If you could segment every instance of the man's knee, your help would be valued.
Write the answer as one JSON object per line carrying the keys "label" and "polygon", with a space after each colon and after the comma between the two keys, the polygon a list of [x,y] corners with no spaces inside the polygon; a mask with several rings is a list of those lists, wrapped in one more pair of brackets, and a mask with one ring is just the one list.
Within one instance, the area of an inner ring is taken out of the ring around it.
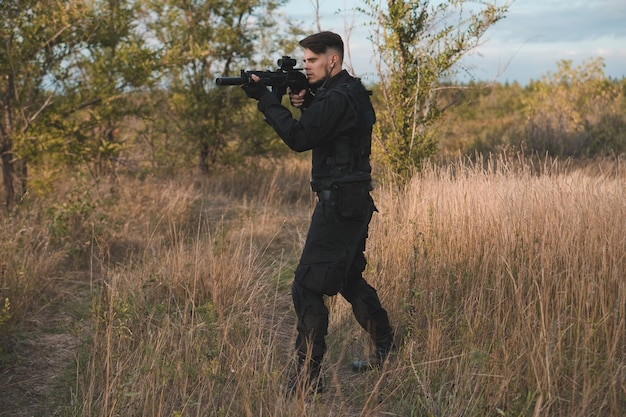
{"label": "man's knee", "polygon": [[294,306],[299,317],[306,315],[313,315],[317,316],[322,315],[328,315],[328,310],[324,302],[322,294],[318,294],[313,292],[301,285],[301,283],[294,279],[291,290]]}
{"label": "man's knee", "polygon": [[364,280],[359,273],[358,279],[356,276],[354,279],[348,280],[348,284],[342,289],[341,294],[348,302],[358,299],[368,299],[372,297],[377,297],[377,293],[375,289]]}

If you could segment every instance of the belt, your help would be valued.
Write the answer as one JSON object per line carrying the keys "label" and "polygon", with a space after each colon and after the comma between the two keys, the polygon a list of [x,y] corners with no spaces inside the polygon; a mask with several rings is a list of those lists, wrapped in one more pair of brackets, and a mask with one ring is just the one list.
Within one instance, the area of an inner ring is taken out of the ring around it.
{"label": "belt", "polygon": [[323,201],[330,200],[332,195],[332,190],[328,189],[324,190],[317,191],[317,196],[319,201]]}

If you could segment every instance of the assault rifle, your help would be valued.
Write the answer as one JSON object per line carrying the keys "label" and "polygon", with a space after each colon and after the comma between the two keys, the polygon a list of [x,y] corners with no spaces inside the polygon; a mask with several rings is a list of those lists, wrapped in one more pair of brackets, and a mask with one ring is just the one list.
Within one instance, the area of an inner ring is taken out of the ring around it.
{"label": "assault rifle", "polygon": [[306,77],[299,68],[294,68],[296,64],[296,60],[288,56],[284,56],[277,61],[278,69],[275,71],[260,71],[256,70],[246,71],[242,69],[240,77],[220,77],[215,79],[216,85],[221,86],[243,85],[254,82],[251,77],[252,74],[257,75],[262,83],[270,87],[272,92],[280,101],[282,96],[286,94],[288,87],[293,92],[299,92],[308,87],[308,82]]}

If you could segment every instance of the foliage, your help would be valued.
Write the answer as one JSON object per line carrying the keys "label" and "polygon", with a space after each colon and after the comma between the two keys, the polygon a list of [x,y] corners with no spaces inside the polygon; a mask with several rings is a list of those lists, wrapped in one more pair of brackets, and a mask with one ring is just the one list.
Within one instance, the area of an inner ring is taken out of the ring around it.
{"label": "foliage", "polygon": [[2,304],[0,310],[0,329],[11,317],[11,311],[10,302],[9,298],[4,298],[4,300],[0,300]]}
{"label": "foliage", "polygon": [[11,309],[11,305],[10,301],[8,297],[0,297],[0,358],[3,353],[3,344],[4,334],[8,332],[7,327],[12,315]]}
{"label": "foliage", "polygon": [[27,165],[32,156],[32,151],[41,148],[35,143],[39,140],[31,132],[43,113],[54,103],[56,82],[64,76],[66,60],[78,46],[80,37],[80,25],[86,6],[82,1],[28,0],[7,0],[0,3],[0,31],[3,41],[0,45],[0,73],[3,77],[0,86],[0,150],[5,197],[5,204],[9,209],[26,191],[28,174]]}
{"label": "foliage", "polygon": [[440,132],[442,156],[453,154],[498,153],[507,148],[522,150],[528,154],[550,155],[556,157],[569,157],[584,158],[626,153],[626,128],[624,80],[612,80],[605,77],[602,58],[593,58],[574,67],[571,61],[557,62],[557,71],[546,75],[524,87],[517,84],[469,84],[457,99],[459,104],[450,109],[445,119],[445,126]]}
{"label": "foliage", "polygon": [[84,29],[89,36],[80,52],[73,57],[72,65],[76,72],[71,79],[66,81],[66,86],[69,109],[59,109],[61,113],[66,113],[70,115],[68,123],[74,126],[69,131],[62,129],[67,140],[80,142],[81,158],[77,158],[79,162],[89,163],[96,175],[108,172],[112,167],[113,162],[118,160],[125,143],[135,132],[124,132],[121,127],[128,117],[141,117],[151,109],[134,99],[134,93],[154,86],[158,79],[158,64],[159,52],[152,49],[140,27],[136,2],[129,0],[102,0],[94,3],[94,7],[88,13]]}
{"label": "foliage", "polygon": [[55,176],[49,173],[86,165],[94,177],[115,172],[121,165],[140,170],[144,162],[132,160],[145,153],[141,146],[148,143],[151,168],[173,163],[173,154],[188,156],[195,155],[202,170],[207,171],[218,162],[232,160],[235,155],[268,151],[269,127],[261,123],[252,103],[237,89],[215,90],[213,80],[217,73],[227,74],[233,66],[263,64],[293,50],[295,43],[289,35],[266,29],[285,26],[288,33],[300,33],[288,23],[280,25],[273,11],[284,1],[264,0],[191,2],[114,0],[85,1],[81,2],[3,2],[0,9],[4,39],[0,56],[0,72],[7,75],[0,91],[2,161],[6,206],[13,205],[28,189],[27,179],[42,191]]}
{"label": "foliage", "polygon": [[[547,73],[539,82],[532,83],[529,87],[531,92],[525,102],[525,113],[527,120],[525,131],[525,146],[538,152],[552,155],[581,156],[597,155],[612,150],[619,152],[626,151],[625,134],[620,132],[626,123],[619,105],[620,89],[618,85],[607,80],[603,72],[604,63],[602,59],[591,59],[574,68],[571,60],[558,61],[556,73]],[[607,123],[615,130],[614,134],[604,135],[597,130],[606,130],[599,127]],[[592,139],[590,133],[595,133]]]}
{"label": "foliage", "polygon": [[[229,149],[245,136],[245,131],[250,128],[253,105],[240,91],[229,89],[215,89],[214,79],[217,74],[228,74],[234,66],[246,64],[255,65],[255,60],[280,55],[284,51],[276,52],[276,46],[290,39],[288,34],[276,39],[265,35],[270,27],[279,26],[273,11],[285,1],[269,0],[187,2],[153,0],[145,1],[143,7],[146,25],[162,47],[163,84],[167,87],[169,94],[166,118],[174,127],[174,131],[187,143],[189,148],[197,150],[197,166],[206,173],[229,153]],[[294,42],[288,43],[282,47],[293,48]],[[271,55],[264,55],[268,47]]]}
{"label": "foliage", "polygon": [[[254,103],[235,87],[214,87],[215,75],[235,75],[241,69],[274,67],[278,55],[294,53],[300,31],[275,12],[283,0],[182,2],[170,0],[109,0],[61,2],[30,1],[1,3],[2,33],[7,42],[0,45],[0,72],[5,75],[0,85],[0,136],[5,205],[12,208],[29,190],[39,195],[49,192],[71,172],[88,169],[92,180],[100,181],[102,176],[130,170],[143,178],[152,173],[174,174],[195,166],[206,174],[225,164],[236,165],[250,160],[248,156],[273,155],[286,150],[271,128],[262,122]],[[602,58],[591,59],[575,67],[569,60],[558,63],[557,71],[523,87],[518,84],[458,84],[453,81],[463,55],[479,44],[486,30],[501,19],[508,8],[487,2],[476,5],[468,1],[389,1],[385,6],[366,0],[361,11],[371,17],[372,39],[379,58],[380,83],[373,86],[378,122],[375,126],[374,157],[403,175],[440,151],[445,156],[458,153],[497,152],[507,148],[523,149],[527,152],[572,157],[589,157],[626,151],[626,82],[605,78]]]}
{"label": "foliage", "polygon": [[503,85],[471,82],[462,89],[455,98],[456,104],[452,106],[443,118],[442,127],[438,130],[440,157],[456,157],[459,153],[472,155],[477,154],[499,153],[512,144],[519,141],[520,128],[523,124],[523,100],[527,93],[525,89],[517,83]]}
{"label": "foliage", "polygon": [[373,18],[373,42],[376,54],[381,58],[378,65],[382,103],[378,110],[378,122],[375,128],[378,148],[383,160],[398,173],[408,172],[413,167],[419,167],[422,160],[435,154],[437,149],[437,139],[434,135],[434,124],[440,119],[448,104],[441,100],[441,91],[450,87],[442,87],[440,83],[449,79],[458,71],[456,65],[462,57],[479,44],[486,30],[503,18],[508,9],[508,2],[501,6],[489,1],[478,4],[463,0],[450,0],[431,5],[429,0],[409,1],[388,0],[385,8],[375,1],[365,0],[363,12]]}

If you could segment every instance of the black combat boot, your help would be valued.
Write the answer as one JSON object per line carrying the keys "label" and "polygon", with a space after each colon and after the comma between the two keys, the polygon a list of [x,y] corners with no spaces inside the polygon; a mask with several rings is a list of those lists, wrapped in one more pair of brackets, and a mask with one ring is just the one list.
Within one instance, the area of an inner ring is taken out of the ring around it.
{"label": "black combat boot", "polygon": [[355,372],[363,372],[381,368],[391,352],[394,350],[393,337],[391,336],[387,336],[382,338],[376,342],[376,348],[367,360],[357,360],[352,363],[352,367]]}
{"label": "black combat boot", "polygon": [[305,395],[314,394],[321,394],[325,388],[324,378],[321,372],[321,366],[320,362],[313,360],[309,361],[308,364],[302,359],[298,359],[298,363],[296,372],[289,380],[286,385],[286,396],[294,396],[301,392]]}

